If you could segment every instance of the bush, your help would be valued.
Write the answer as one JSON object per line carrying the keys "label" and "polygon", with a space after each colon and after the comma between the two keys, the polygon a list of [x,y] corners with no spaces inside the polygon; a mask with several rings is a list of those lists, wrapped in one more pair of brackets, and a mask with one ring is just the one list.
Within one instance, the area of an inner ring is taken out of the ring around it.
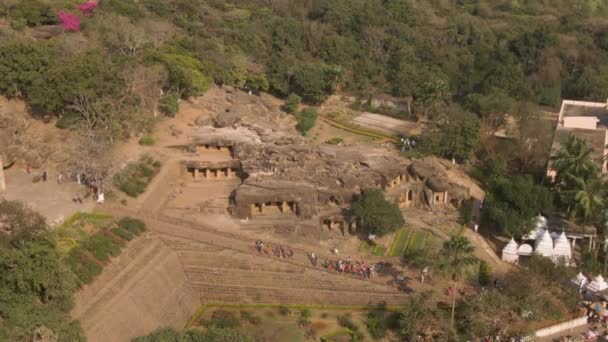
{"label": "bush", "polygon": [[128,217],[123,217],[119,222],[119,227],[135,235],[138,235],[146,230],[144,222],[138,219],[136,219]]}
{"label": "bush", "polygon": [[386,323],[387,319],[386,304],[379,304],[375,307],[368,313],[366,324],[368,330],[371,336],[375,339],[379,339],[385,336],[388,328]]}
{"label": "bush", "polygon": [[102,267],[96,262],[88,257],[86,253],[82,247],[78,247],[71,250],[66,259],[66,263],[78,278],[79,282],[79,285],[90,284],[95,278],[98,275],[102,272]]}
{"label": "bush", "polygon": [[312,313],[310,309],[308,308],[303,308],[301,312],[301,317],[307,319],[309,319],[312,315]]}
{"label": "bush", "polygon": [[56,24],[57,22],[57,17],[50,5],[42,1],[36,0],[28,0],[26,1],[18,1],[17,4],[12,11],[11,16],[12,17],[23,22],[29,26],[47,25]]}
{"label": "bush", "polygon": [[177,93],[173,92],[174,93],[170,93],[162,98],[160,104],[160,108],[161,110],[166,116],[171,117],[175,117],[179,109],[179,96]]}
{"label": "bush", "polygon": [[114,228],[110,231],[112,231],[112,233],[121,238],[127,241],[129,241],[133,239],[134,238],[134,234],[122,228]]}
{"label": "bush", "polygon": [[490,266],[486,262],[482,260],[479,264],[478,279],[480,285],[482,286],[486,286],[490,285],[492,277],[492,271]]}
{"label": "bush", "polygon": [[318,114],[316,109],[312,108],[308,108],[299,113],[297,117],[298,123],[295,128],[305,136],[309,130],[314,127]]}
{"label": "bush", "polygon": [[291,311],[290,311],[289,307],[282,305],[284,306],[279,306],[278,310],[281,315],[285,316],[289,314],[290,314]]}
{"label": "bush", "polygon": [[98,232],[82,243],[83,248],[84,248],[93,254],[96,258],[105,262],[109,261],[109,256],[118,256],[121,250],[120,246],[110,237],[102,232]]}
{"label": "bush", "polygon": [[146,146],[151,146],[155,144],[156,142],[154,137],[150,135],[146,135],[142,137],[141,137],[138,144]]}
{"label": "bush", "polygon": [[119,184],[119,189],[129,196],[132,197],[136,197],[145,192],[145,190],[146,184],[140,181],[136,180],[127,180]]}
{"label": "bush", "polygon": [[298,111],[301,101],[301,97],[294,93],[291,93],[287,98],[285,103],[283,107],[283,110],[288,113],[294,113]]}
{"label": "bush", "polygon": [[338,324],[343,327],[347,328],[352,331],[354,332],[358,332],[359,328],[358,327],[352,320],[352,318],[350,314],[344,314],[346,315],[341,315],[337,317]]}
{"label": "bush", "polygon": [[211,320],[206,322],[205,324],[207,327],[224,328],[235,328],[240,326],[240,320],[236,317],[234,313],[224,310],[219,309],[219,310],[214,311],[211,317]]}

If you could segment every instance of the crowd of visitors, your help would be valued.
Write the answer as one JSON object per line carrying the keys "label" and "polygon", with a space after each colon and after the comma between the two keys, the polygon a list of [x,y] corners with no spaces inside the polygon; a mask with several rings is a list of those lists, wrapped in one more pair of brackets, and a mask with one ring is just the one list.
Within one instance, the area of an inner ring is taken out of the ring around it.
{"label": "crowd of visitors", "polygon": [[[81,185],[85,185],[85,191],[76,193],[72,198],[72,201],[78,203],[82,204],[85,199],[91,197],[96,201],[100,203],[104,202],[103,182],[101,178],[88,176],[84,173],[73,173],[70,171],[65,172],[67,173],[58,172],[56,178],[57,184],[61,185],[65,181],[72,182],[76,182]],[[49,172],[44,169],[40,175],[41,182],[47,182],[49,178]],[[27,166],[27,172],[32,174],[32,168]]]}

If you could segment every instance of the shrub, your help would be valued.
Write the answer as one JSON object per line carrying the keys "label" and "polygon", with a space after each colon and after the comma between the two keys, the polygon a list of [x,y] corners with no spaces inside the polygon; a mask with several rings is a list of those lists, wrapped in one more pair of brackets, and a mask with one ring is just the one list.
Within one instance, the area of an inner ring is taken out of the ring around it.
{"label": "shrub", "polygon": [[146,230],[144,222],[138,219],[136,219],[128,217],[123,217],[119,222],[119,227],[124,229],[129,232],[135,235],[137,235],[145,231]]}
{"label": "shrub", "polygon": [[98,232],[82,243],[83,248],[84,248],[93,254],[96,258],[105,262],[109,261],[109,256],[118,256],[120,253],[120,246],[110,237],[106,235],[102,232]]}
{"label": "shrub", "polygon": [[346,315],[341,315],[337,317],[337,320],[339,325],[348,329],[354,332],[358,332],[359,328],[358,327],[352,320],[352,318],[350,314],[344,314]]}
{"label": "shrub", "polygon": [[329,144],[337,145],[343,143],[343,139],[339,137],[335,137],[328,140],[327,141],[328,145]]}
{"label": "shrub", "polygon": [[308,308],[303,308],[301,312],[301,317],[307,319],[311,317],[312,315],[312,313],[310,309]]}
{"label": "shrub", "polygon": [[210,321],[206,322],[206,327],[225,328],[235,328],[240,326],[240,322],[238,318],[236,318],[234,313],[224,310],[219,309],[213,312],[212,316]]}
{"label": "shrub", "polygon": [[127,241],[129,241],[133,239],[134,238],[134,234],[133,233],[122,228],[114,228],[113,230],[112,228],[112,233],[121,238]]}
{"label": "shrub", "polygon": [[285,316],[289,314],[290,314],[291,311],[290,311],[289,307],[282,305],[283,306],[279,306],[278,310],[281,315]]}
{"label": "shrub", "polygon": [[370,310],[367,317],[366,325],[369,332],[371,336],[375,339],[379,339],[385,336],[387,329],[386,316],[387,316],[385,304],[379,304]]}
{"label": "shrub", "polygon": [[160,168],[161,164],[162,165],[160,161],[155,161],[152,163],[152,167],[153,166],[156,168]]}
{"label": "shrub", "polygon": [[260,90],[263,91],[267,91],[269,88],[269,83],[265,75],[264,74],[250,73],[249,73],[246,78],[245,82],[245,86],[250,89],[258,91]]}
{"label": "shrub", "polygon": [[140,181],[134,180],[128,179],[130,180],[126,180],[119,184],[119,189],[129,196],[132,197],[136,197],[145,192],[145,188],[146,184]]}
{"label": "shrub", "polygon": [[160,108],[163,113],[167,116],[170,117],[174,117],[177,113],[179,109],[179,96],[177,93],[173,92],[174,93],[170,93],[162,98],[160,104]]}
{"label": "shrub", "polygon": [[491,283],[492,275],[491,267],[486,262],[482,260],[479,264],[478,277],[479,284],[483,286],[487,286]]}
{"label": "shrub", "polygon": [[145,13],[135,0],[105,0],[100,2],[101,9],[111,11],[126,17],[133,21],[139,20],[145,16]]}
{"label": "shrub", "polygon": [[144,164],[140,164],[138,167],[138,171],[142,176],[151,180],[151,178],[153,178],[156,173],[152,168]]}
{"label": "shrub", "polygon": [[299,108],[301,101],[301,97],[294,93],[291,93],[287,98],[285,103],[283,107],[283,110],[288,113],[296,113]]}
{"label": "shrub", "polygon": [[27,1],[18,1],[11,14],[12,17],[22,21],[29,26],[48,25],[57,23],[57,17],[49,4],[39,0],[29,0]]}
{"label": "shrub", "polygon": [[86,253],[82,247],[78,247],[71,250],[66,259],[66,263],[70,268],[77,276],[79,281],[79,285],[88,284],[92,282],[98,274],[99,275],[102,271],[102,267],[97,263],[89,258]]}
{"label": "shrub", "polygon": [[138,144],[146,146],[151,146],[155,144],[156,142],[154,137],[150,135],[146,135],[142,137],[141,137]]}
{"label": "shrub", "polygon": [[305,136],[309,130],[314,127],[318,114],[316,109],[312,108],[307,108],[299,113],[297,117],[298,123],[295,128]]}

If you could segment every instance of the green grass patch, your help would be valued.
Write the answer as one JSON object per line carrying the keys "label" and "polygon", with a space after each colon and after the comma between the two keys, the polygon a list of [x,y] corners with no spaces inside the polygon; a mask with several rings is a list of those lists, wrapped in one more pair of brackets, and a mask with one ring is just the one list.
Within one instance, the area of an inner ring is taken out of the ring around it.
{"label": "green grass patch", "polygon": [[[366,305],[333,305],[311,304],[296,304],[292,305],[276,304],[266,304],[260,303],[256,304],[236,303],[232,304],[216,303],[202,304],[193,315],[186,323],[184,327],[184,331],[190,328],[197,322],[198,322],[207,309],[214,308],[225,308],[248,309],[278,308],[282,306],[287,306],[292,311],[296,311],[305,309],[316,310],[341,311],[347,310],[350,311],[367,311],[370,307]],[[385,311],[395,312],[402,310],[402,306],[386,306]]]}
{"label": "green grass patch", "polygon": [[361,241],[359,248],[359,251],[365,253],[371,253],[371,252],[374,247],[375,246],[367,241]]}
{"label": "green grass patch", "polygon": [[319,338],[321,342],[325,342],[344,341],[343,337],[349,336],[351,340],[351,341],[356,338],[357,334],[351,330],[346,328],[345,329],[341,329],[325,335]]}
{"label": "green grass patch", "polygon": [[146,135],[142,137],[141,137],[139,141],[139,144],[145,146],[151,146],[155,145],[156,141],[154,137],[150,135]]}
{"label": "green grass patch", "polygon": [[422,231],[418,230],[415,230],[411,235],[411,236],[407,244],[406,251],[409,253],[419,250],[421,250],[424,248],[427,237],[429,233],[427,232]]}
{"label": "green grass patch", "polygon": [[[58,249],[65,254],[66,263],[78,277],[79,285],[90,284],[102,271],[102,265],[108,263],[111,257],[117,257],[126,243],[146,230],[145,225],[141,220],[126,217],[115,223],[110,215],[79,213],[59,228],[57,239]],[[94,225],[99,228],[94,234],[88,233],[83,229],[85,223]]]}
{"label": "green grass patch", "polygon": [[406,245],[409,239],[410,231],[402,228],[396,234],[389,250],[388,256],[393,257],[398,257],[402,255],[405,250]]}
{"label": "green grass patch", "polygon": [[138,162],[129,164],[115,176],[114,183],[120,190],[129,196],[134,198],[144,193],[147,186],[160,171],[161,163],[148,156],[143,156]]}
{"label": "green grass patch", "polygon": [[373,256],[383,256],[386,254],[387,250],[388,249],[384,246],[380,246],[376,245],[378,246],[374,246],[371,252]]}

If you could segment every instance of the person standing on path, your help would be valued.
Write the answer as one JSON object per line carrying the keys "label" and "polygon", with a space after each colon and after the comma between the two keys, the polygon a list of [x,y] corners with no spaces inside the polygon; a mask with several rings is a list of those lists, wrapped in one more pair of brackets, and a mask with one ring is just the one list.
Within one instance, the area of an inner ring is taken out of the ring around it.
{"label": "person standing on path", "polygon": [[45,170],[44,169],[42,176],[42,181],[45,182],[47,181],[48,175],[47,171]]}
{"label": "person standing on path", "polygon": [[311,260],[313,265],[316,266],[317,264],[317,258],[314,252],[312,252],[311,255]]}

